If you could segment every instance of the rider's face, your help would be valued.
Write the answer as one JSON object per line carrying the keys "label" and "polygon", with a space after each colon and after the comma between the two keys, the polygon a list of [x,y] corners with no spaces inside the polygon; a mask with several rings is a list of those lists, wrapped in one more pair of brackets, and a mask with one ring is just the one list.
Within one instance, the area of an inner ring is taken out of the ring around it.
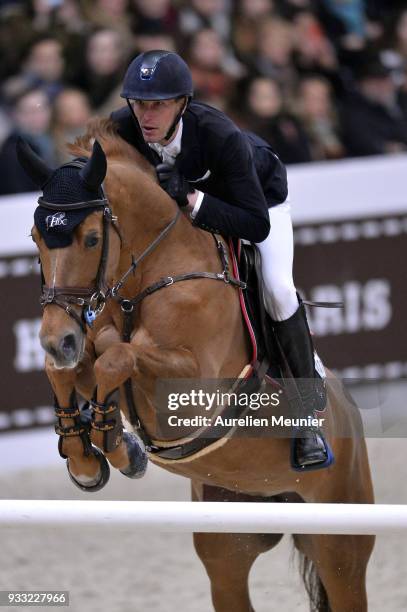
{"label": "rider's face", "polygon": [[133,110],[141,128],[145,142],[165,144],[166,142],[165,137],[170,127],[184,104],[184,99],[171,99],[169,100],[156,100],[151,101],[137,100],[131,100]]}

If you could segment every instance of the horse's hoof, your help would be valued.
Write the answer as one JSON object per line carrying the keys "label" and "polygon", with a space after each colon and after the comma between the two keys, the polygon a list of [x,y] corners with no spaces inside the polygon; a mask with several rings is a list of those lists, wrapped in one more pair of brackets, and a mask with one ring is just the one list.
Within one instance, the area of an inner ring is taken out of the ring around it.
{"label": "horse's hoof", "polygon": [[74,477],[70,471],[69,466],[69,457],[66,461],[67,468],[69,476],[72,482],[80,489],[85,492],[94,492],[98,491],[104,487],[107,483],[109,479],[110,475],[110,470],[108,462],[105,457],[103,453],[98,449],[92,445],[92,450],[93,454],[99,462],[100,468],[100,474],[96,477],[95,482],[91,481],[85,484],[81,482]]}
{"label": "horse's hoof", "polygon": [[148,460],[144,445],[143,443],[135,434],[124,431],[123,434],[123,441],[125,442],[130,462],[128,467],[120,471],[122,474],[130,478],[134,479],[143,477],[146,472]]}

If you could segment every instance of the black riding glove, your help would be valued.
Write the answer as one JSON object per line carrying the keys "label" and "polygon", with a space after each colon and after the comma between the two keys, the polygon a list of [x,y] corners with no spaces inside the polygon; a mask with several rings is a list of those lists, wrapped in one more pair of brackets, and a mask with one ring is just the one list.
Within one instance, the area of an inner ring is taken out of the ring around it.
{"label": "black riding glove", "polygon": [[176,201],[180,207],[184,207],[188,205],[188,201],[187,194],[194,192],[193,188],[175,166],[165,163],[161,163],[156,166],[156,171],[159,182],[162,188],[167,192],[169,196],[176,200]]}

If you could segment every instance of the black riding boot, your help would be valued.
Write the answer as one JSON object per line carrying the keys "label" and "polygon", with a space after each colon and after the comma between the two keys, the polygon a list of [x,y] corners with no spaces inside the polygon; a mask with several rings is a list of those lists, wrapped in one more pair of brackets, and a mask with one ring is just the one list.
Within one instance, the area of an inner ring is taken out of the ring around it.
{"label": "black riding boot", "polygon": [[[298,390],[300,401],[298,401],[298,394],[290,392],[290,380],[286,381],[286,387],[291,407],[295,409],[295,417],[305,418],[309,417],[315,418],[314,409],[320,405],[321,397],[321,381],[316,381],[315,376],[314,349],[306,317],[304,305],[300,302],[298,309],[289,319],[273,323],[275,333],[291,374],[295,380],[294,391]],[[296,434],[293,445],[293,466],[297,469],[317,469],[319,464],[330,464],[330,457],[321,431],[318,427],[310,426],[301,426]]]}

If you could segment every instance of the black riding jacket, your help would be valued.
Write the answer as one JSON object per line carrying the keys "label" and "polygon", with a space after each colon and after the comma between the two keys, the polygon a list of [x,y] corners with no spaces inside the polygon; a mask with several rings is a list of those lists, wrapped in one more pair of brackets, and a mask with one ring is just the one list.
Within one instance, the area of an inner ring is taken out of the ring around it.
{"label": "black riding jacket", "polygon": [[[183,116],[183,130],[181,144],[181,151],[176,160],[176,167],[194,187],[202,191],[205,195],[193,223],[201,228],[228,236],[246,239],[255,242],[261,242],[267,237],[270,227],[268,207],[284,202],[287,196],[287,179],[285,167],[267,143],[254,134],[242,131],[223,113],[205,104],[198,102],[190,102]],[[160,163],[162,159],[145,143],[128,107],[112,113],[111,118],[117,123],[120,136],[156,163]]]}

